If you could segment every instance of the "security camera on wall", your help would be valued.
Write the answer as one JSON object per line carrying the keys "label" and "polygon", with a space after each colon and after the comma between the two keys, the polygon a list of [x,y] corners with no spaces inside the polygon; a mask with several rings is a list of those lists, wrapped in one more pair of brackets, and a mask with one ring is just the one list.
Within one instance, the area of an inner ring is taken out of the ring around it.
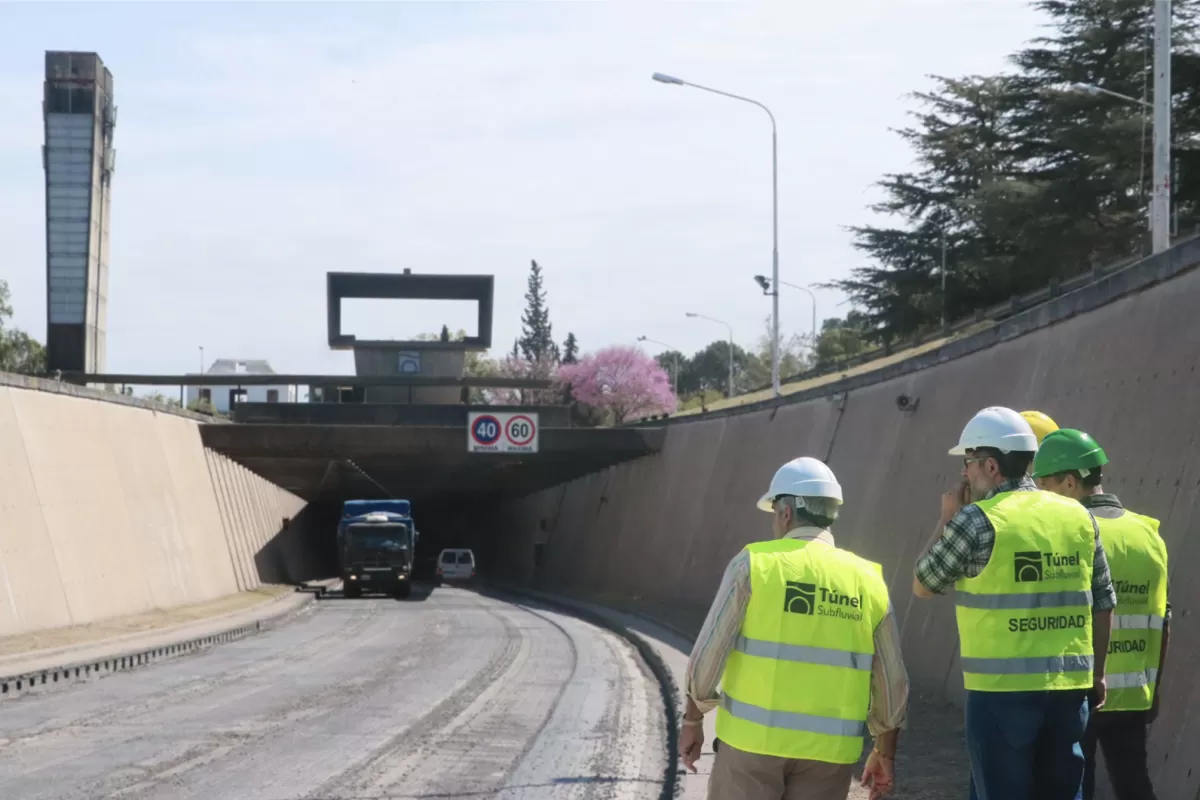
{"label": "security camera on wall", "polygon": [[919,398],[902,394],[896,397],[896,407],[903,412],[912,412],[916,410],[920,402]]}

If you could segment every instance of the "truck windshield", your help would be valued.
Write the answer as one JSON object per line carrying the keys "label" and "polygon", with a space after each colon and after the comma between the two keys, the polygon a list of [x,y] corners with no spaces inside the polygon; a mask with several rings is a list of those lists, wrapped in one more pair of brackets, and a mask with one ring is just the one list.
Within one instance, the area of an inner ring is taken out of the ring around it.
{"label": "truck windshield", "polygon": [[379,551],[399,551],[406,550],[409,545],[409,535],[407,526],[390,524],[382,525],[352,525],[349,529],[349,539],[355,549]]}

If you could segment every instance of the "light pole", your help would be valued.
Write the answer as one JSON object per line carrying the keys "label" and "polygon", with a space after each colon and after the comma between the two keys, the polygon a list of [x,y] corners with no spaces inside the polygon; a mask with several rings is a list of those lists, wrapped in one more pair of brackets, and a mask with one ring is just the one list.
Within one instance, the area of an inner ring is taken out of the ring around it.
{"label": "light pole", "polygon": [[1071,84],[1071,89],[1095,95],[1105,95],[1140,105],[1153,111],[1153,176],[1150,216],[1152,254],[1162,252],[1170,247],[1171,165],[1170,147],[1171,139],[1171,0],[1154,0],[1154,82],[1153,103],[1096,86],[1080,83]]}
{"label": "light pole", "polygon": [[731,326],[726,322],[717,319],[693,312],[685,312],[685,315],[690,318],[698,318],[726,326],[729,333],[729,341],[728,382],[727,397],[733,398],[733,380],[734,348],[733,335]]}
{"label": "light pole", "polygon": [[[770,120],[772,129],[772,172],[773,218],[772,281],[777,283],[779,270],[778,237],[777,127],[774,115],[766,105],[750,98],[685,81],[675,77],[655,72],[651,79],[661,83],[690,87],[749,103],[759,107],[766,112]],[[771,349],[773,397],[780,397],[779,353],[779,303],[777,294],[773,297]]]}
{"label": "light pole", "polygon": [[674,367],[673,392],[677,398],[678,396],[679,362],[679,353],[678,349],[666,343],[641,335],[636,340],[640,342],[648,342],[665,347],[673,355]]}
{"label": "light pole", "polygon": [[202,374],[204,371],[204,347],[199,345],[200,359],[200,373]]}
{"label": "light pole", "polygon": [[[779,285],[787,286],[805,292],[810,296],[812,303],[812,342],[811,346],[815,353],[817,338],[817,314],[816,295],[809,289],[799,285],[784,281],[778,281]],[[763,290],[764,294],[769,295],[778,294],[771,290],[771,283],[765,276],[755,275],[755,280]]]}

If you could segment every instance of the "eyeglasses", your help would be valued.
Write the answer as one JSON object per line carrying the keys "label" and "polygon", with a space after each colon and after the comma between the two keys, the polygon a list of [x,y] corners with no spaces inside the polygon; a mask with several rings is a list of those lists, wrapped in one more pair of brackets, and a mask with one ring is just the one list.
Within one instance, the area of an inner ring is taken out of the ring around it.
{"label": "eyeglasses", "polygon": [[973,463],[981,463],[989,459],[991,457],[986,455],[984,456],[964,457],[963,460],[964,468],[968,467]]}

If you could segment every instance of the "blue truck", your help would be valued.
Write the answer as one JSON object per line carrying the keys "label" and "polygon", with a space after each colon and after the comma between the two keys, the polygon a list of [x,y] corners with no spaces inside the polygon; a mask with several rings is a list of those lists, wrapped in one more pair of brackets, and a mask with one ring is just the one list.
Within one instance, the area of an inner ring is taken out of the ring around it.
{"label": "blue truck", "polygon": [[412,571],[418,534],[411,513],[411,505],[408,500],[393,499],[389,500],[345,500],[337,532],[337,546],[344,597],[357,598],[366,593],[385,593],[402,599],[411,594]]}

